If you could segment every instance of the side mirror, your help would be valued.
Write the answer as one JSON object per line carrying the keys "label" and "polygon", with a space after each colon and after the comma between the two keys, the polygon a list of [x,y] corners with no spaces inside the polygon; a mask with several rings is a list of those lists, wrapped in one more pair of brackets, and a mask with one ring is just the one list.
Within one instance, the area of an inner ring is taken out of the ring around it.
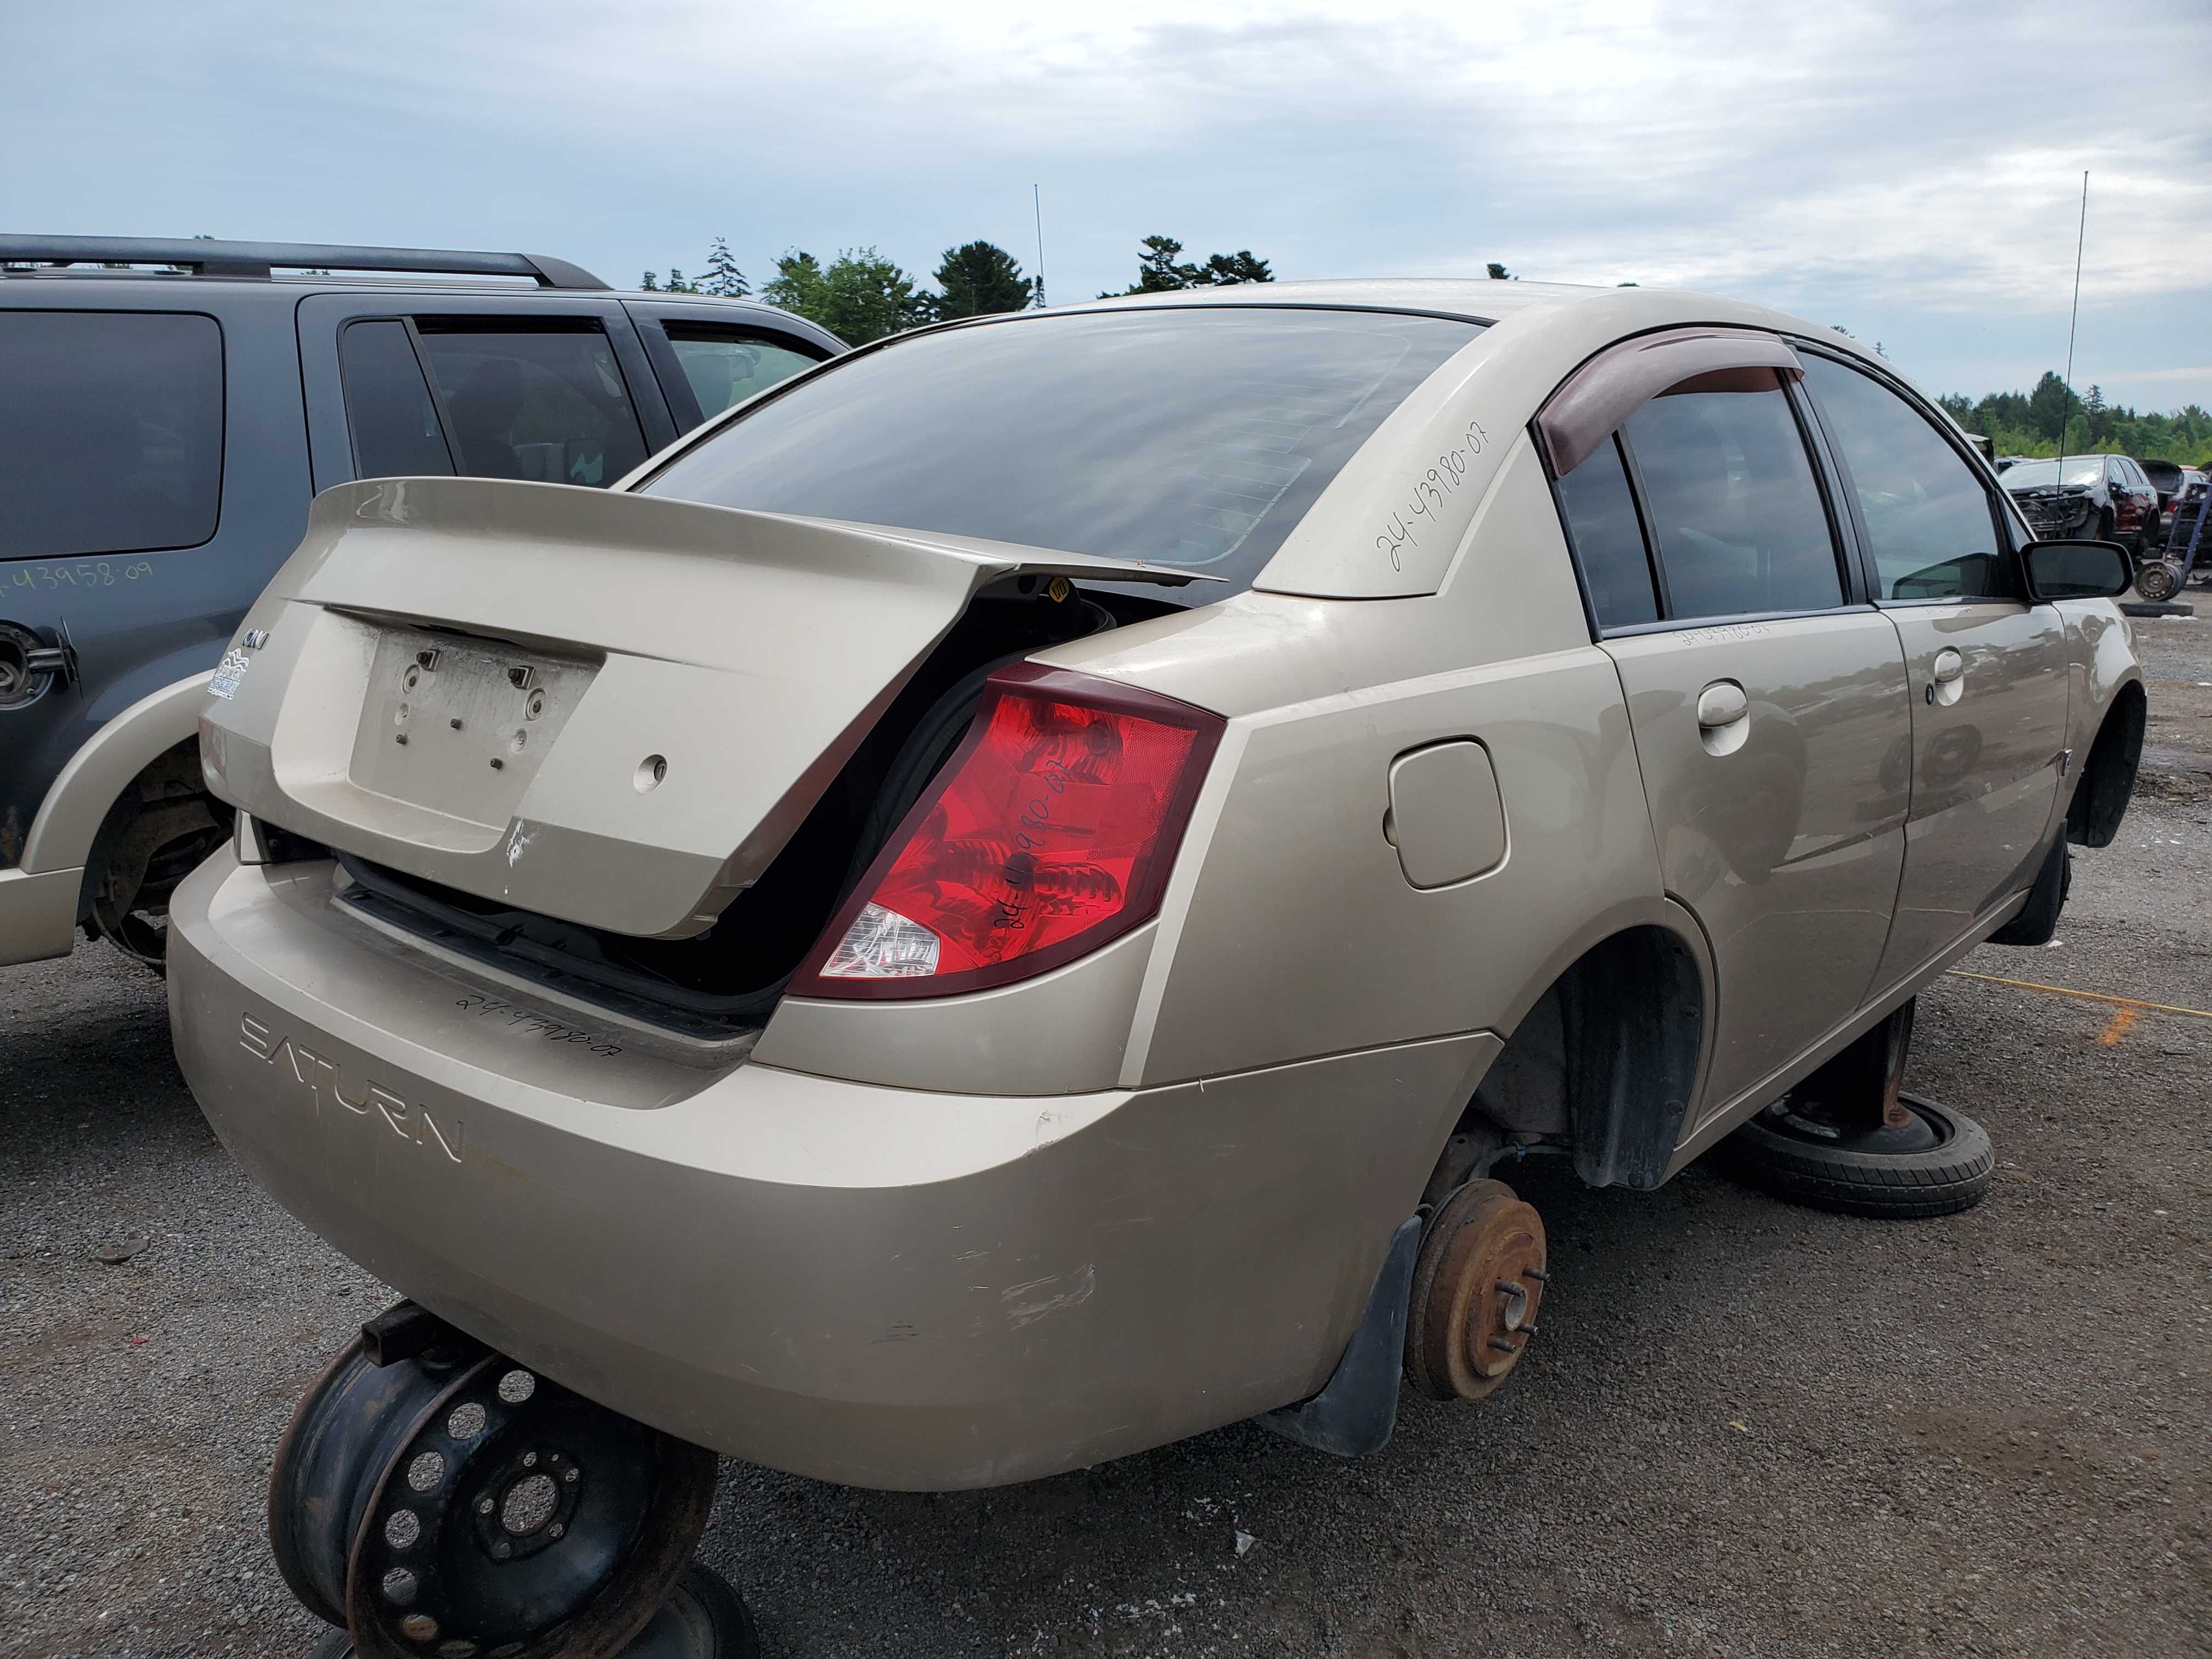
{"label": "side mirror", "polygon": [[2032,541],[2024,550],[2029,581],[2035,598],[2039,600],[2100,598],[2116,598],[2127,591],[2134,581],[2133,561],[2126,550],[2117,544],[2087,540]]}

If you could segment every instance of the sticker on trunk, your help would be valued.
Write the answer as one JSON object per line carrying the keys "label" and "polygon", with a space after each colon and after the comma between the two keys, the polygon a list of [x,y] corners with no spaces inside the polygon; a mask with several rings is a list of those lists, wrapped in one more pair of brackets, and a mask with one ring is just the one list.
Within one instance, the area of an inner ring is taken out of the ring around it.
{"label": "sticker on trunk", "polygon": [[208,689],[212,696],[226,700],[234,699],[244,675],[252,664],[248,653],[234,647],[227,652],[216,670]]}

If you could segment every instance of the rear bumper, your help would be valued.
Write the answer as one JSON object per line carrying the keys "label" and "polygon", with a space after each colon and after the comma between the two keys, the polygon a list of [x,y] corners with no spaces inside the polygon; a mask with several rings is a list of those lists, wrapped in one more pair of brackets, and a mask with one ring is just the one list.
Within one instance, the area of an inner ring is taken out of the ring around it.
{"label": "rear bumper", "polygon": [[1387,1248],[1497,1041],[1476,1033],[1147,1091],[1013,1097],[951,1095],[866,1085],[749,1064],[704,1070],[485,996],[457,970],[379,934],[333,902],[327,865],[243,868],[222,852],[180,887],[171,905],[172,1021],[180,1061],[210,1124],[247,1170],[301,1221],[408,1297],[591,1398],[731,1455],[843,1484],[923,1490],[1001,1484],[1097,1462],[1243,1418],[1316,1392],[1340,1358]]}

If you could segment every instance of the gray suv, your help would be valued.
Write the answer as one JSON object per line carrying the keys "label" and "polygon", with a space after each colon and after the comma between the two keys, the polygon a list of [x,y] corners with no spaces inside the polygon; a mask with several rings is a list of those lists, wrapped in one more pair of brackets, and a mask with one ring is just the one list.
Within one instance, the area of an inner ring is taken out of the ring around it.
{"label": "gray suv", "polygon": [[210,677],[246,607],[300,541],[316,492],[366,477],[465,475],[606,486],[709,416],[845,348],[831,333],[760,304],[692,295],[618,294],[575,264],[539,254],[0,234],[0,965],[68,954],[80,927],[153,963],[161,961],[168,891],[228,830],[230,810],[205,793],[193,744]]}

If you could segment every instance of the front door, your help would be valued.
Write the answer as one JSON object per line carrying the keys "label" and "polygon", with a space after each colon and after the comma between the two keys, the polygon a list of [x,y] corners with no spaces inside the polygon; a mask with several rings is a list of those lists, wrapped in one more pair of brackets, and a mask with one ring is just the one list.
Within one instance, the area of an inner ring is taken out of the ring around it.
{"label": "front door", "polygon": [[1808,381],[1847,485],[1875,600],[1899,633],[1911,684],[1912,789],[1896,917],[1869,994],[1895,987],[1970,934],[1978,920],[2031,884],[2059,823],[2060,762],[2067,726],[2069,653],[2063,621],[2053,605],[2029,604],[1996,490],[1947,433],[1896,390],[1853,366],[1806,353]]}
{"label": "front door", "polygon": [[1621,678],[1666,889],[1705,928],[1715,965],[1716,1040],[1696,1122],[1773,1089],[1777,1077],[1855,1010],[1882,952],[1898,884],[1910,771],[1906,673],[1896,629],[1853,590],[1807,446],[1797,400],[1769,368],[1686,382],[1632,413],[1617,436],[1559,481],[1559,496],[1601,639]]}

